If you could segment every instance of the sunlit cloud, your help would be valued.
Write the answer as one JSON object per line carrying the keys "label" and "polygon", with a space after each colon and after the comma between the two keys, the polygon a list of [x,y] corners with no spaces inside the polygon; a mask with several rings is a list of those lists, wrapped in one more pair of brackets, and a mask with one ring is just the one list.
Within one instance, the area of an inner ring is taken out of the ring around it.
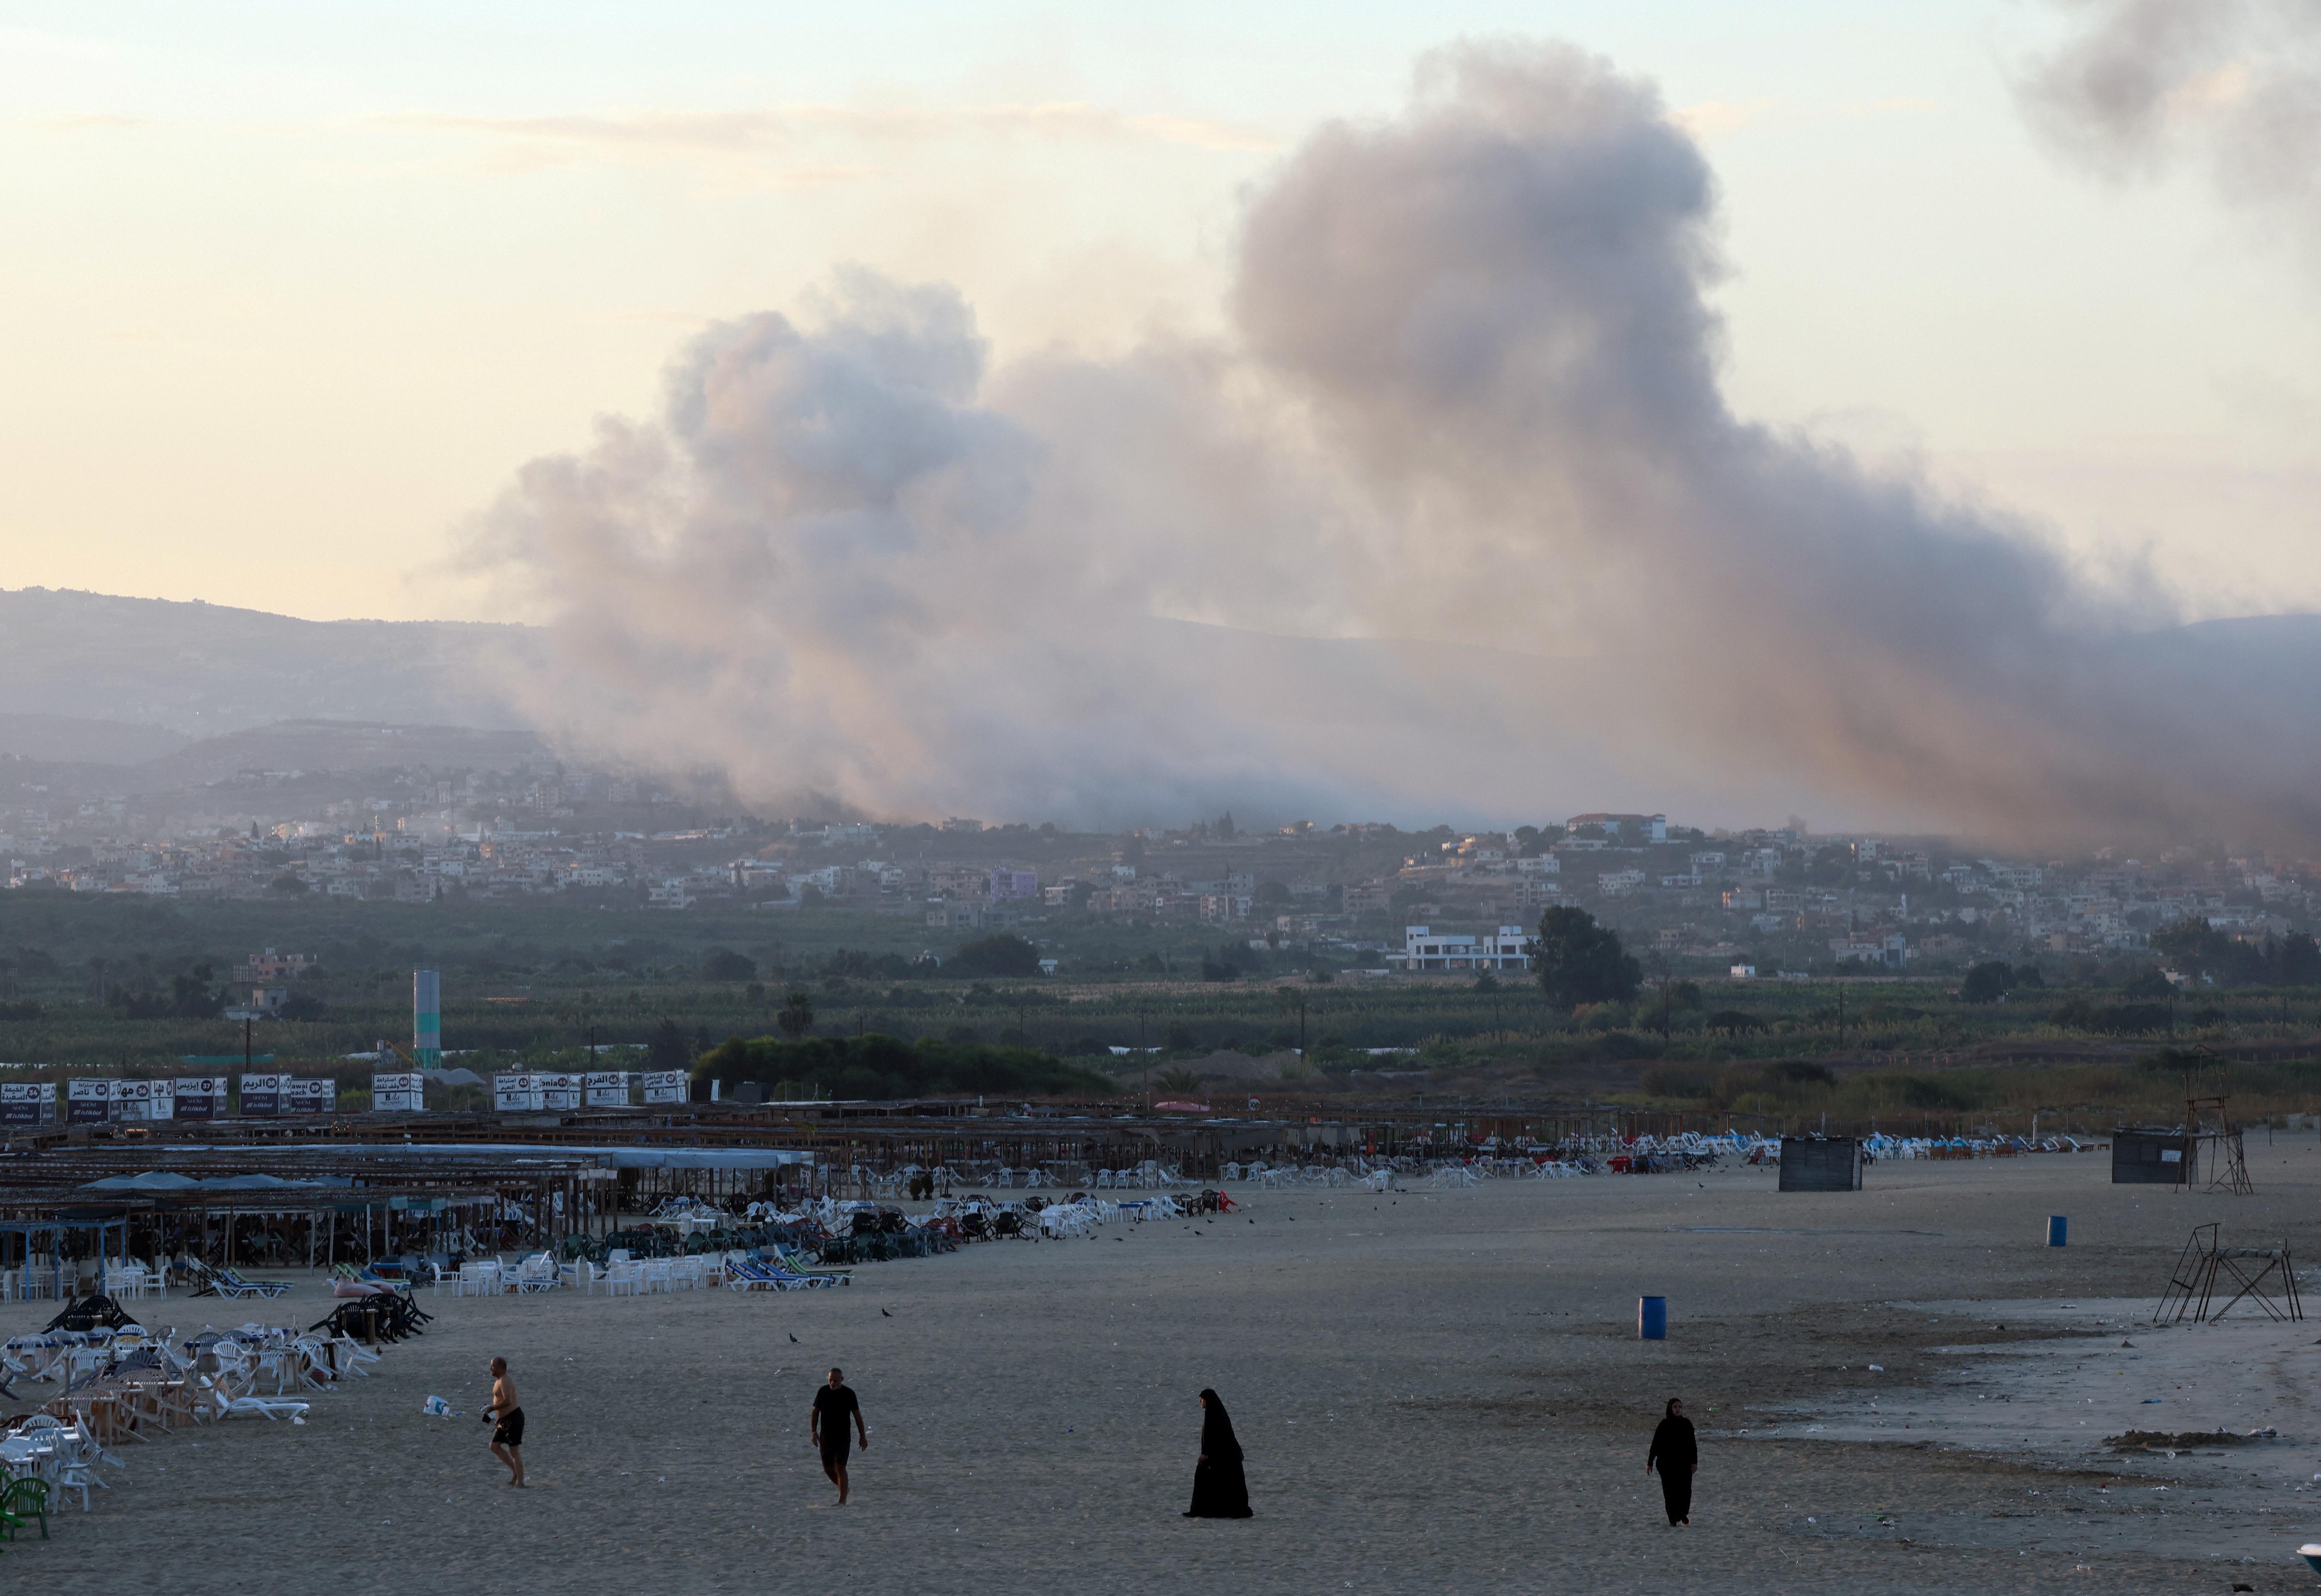
{"label": "sunlit cloud", "polygon": [[[643,163],[690,160],[766,160],[813,142],[840,140],[871,145],[925,144],[969,138],[1162,143],[1215,151],[1262,151],[1277,147],[1272,137],[1245,125],[1169,114],[1132,114],[1074,100],[944,107],[802,104],[748,112],[642,111],[625,114],[510,116],[409,112],[381,119],[394,128],[467,135],[492,146],[496,166],[523,169],[605,161]],[[860,168],[831,167],[832,180],[861,174]]]}
{"label": "sunlit cloud", "polygon": [[112,46],[103,41],[62,35],[38,30],[0,27],[0,52],[86,59],[106,59],[114,53]]}
{"label": "sunlit cloud", "polygon": [[1704,102],[1677,109],[1670,119],[1697,138],[1707,139],[1725,135],[1771,118],[1787,108],[1784,102],[1772,98],[1759,98],[1739,102]]}
{"label": "sunlit cloud", "polygon": [[153,126],[151,119],[111,114],[82,113],[78,114],[55,114],[16,119],[13,125],[37,131],[65,132],[98,132],[136,130]]}
{"label": "sunlit cloud", "polygon": [[1772,124],[1792,126],[1834,119],[1924,114],[1938,109],[1940,103],[1930,98],[1904,96],[1816,105],[1764,97],[1732,102],[1707,101],[1672,111],[1670,120],[1697,139],[1711,141],[1748,129]]}

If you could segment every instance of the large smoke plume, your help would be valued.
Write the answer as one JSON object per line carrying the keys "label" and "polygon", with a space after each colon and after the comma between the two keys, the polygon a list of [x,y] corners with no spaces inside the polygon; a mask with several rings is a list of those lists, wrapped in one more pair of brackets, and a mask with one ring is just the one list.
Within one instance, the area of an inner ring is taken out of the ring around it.
{"label": "large smoke plume", "polygon": [[1719,390],[1714,176],[1650,87],[1566,47],[1460,48],[1428,60],[1401,116],[1319,129],[1251,198],[1223,342],[1157,341],[1118,362],[1043,357],[994,370],[957,295],[846,273],[809,324],[765,314],[709,331],[677,362],[656,424],[606,423],[587,451],[532,462],[488,518],[481,547],[553,620],[561,668],[533,701],[564,734],[657,758],[715,761],[752,789],[822,792],[877,813],[974,812],[1118,825],[1182,814],[1189,804],[1519,817],[1605,797],[1819,791],[1858,816],[2047,840],[2211,834],[2301,841],[2314,833],[2312,716],[2288,683],[2253,677],[2248,641],[2231,628],[2154,632],[2167,607],[2135,583],[2091,584],[2026,526],[1733,416]]}

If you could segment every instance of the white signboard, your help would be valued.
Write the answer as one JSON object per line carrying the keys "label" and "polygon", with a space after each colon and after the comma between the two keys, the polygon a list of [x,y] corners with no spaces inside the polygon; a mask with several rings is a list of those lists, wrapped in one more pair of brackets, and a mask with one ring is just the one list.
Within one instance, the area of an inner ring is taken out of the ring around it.
{"label": "white signboard", "polygon": [[292,1114],[322,1114],[332,1112],[336,1105],[336,1081],[332,1079],[286,1079],[285,1112]]}
{"label": "white signboard", "polygon": [[687,1100],[687,1072],[681,1071],[647,1072],[642,1073],[643,1099],[646,1105],[681,1104]]}
{"label": "white signboard", "polygon": [[544,1109],[559,1111],[578,1108],[581,1105],[582,1084],[583,1077],[576,1073],[543,1073],[536,1076],[542,1093],[542,1105]]}
{"label": "white signboard", "polygon": [[500,1112],[538,1111],[542,1108],[541,1077],[533,1072],[494,1075],[495,1108]]}
{"label": "white signboard", "polygon": [[285,1099],[291,1077],[276,1073],[245,1074],[240,1080],[240,1114],[244,1117],[271,1117],[280,1116],[285,1110]]}
{"label": "white signboard", "polygon": [[419,1112],[424,1109],[424,1075],[418,1072],[374,1072],[370,1079],[373,1112]]}
{"label": "white signboard", "polygon": [[72,1079],[68,1083],[68,1122],[75,1124],[101,1123],[111,1118],[116,1082],[110,1079]]}
{"label": "white signboard", "polygon": [[146,1080],[123,1079],[115,1082],[112,1117],[116,1120],[142,1122],[150,1118],[153,1082]]}
{"label": "white signboard", "polygon": [[41,1081],[0,1082],[0,1125],[37,1125],[53,1117],[56,1090],[53,1082]]}
{"label": "white signboard", "polygon": [[224,1076],[177,1078],[173,1084],[172,1117],[182,1120],[205,1120],[225,1117],[227,1108],[228,1081]]}
{"label": "white signboard", "polygon": [[625,1108],[631,1106],[631,1076],[625,1072],[596,1072],[585,1075],[585,1105],[591,1108]]}

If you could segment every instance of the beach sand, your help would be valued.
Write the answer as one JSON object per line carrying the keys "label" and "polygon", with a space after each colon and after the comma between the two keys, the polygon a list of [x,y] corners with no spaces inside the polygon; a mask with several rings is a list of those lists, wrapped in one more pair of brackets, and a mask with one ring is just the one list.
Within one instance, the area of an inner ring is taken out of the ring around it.
{"label": "beach sand", "polygon": [[[1770,1171],[1489,1183],[1467,1190],[1251,1192],[1243,1216],[1103,1228],[1097,1240],[981,1245],[942,1258],[868,1266],[842,1291],[421,1300],[438,1318],[423,1337],[388,1349],[376,1376],[318,1396],[305,1427],[244,1420],[130,1446],[92,1514],[59,1513],[49,1543],[18,1541],[0,1557],[0,1590],[80,1580],[91,1589],[256,1592],[387,1590],[1005,1591],[1532,1591],[1544,1589],[2028,1590],[2066,1580],[2111,1591],[2314,1589],[2293,1547],[2321,1536],[2321,1427],[2312,1410],[2321,1328],[2242,1314],[2216,1329],[2142,1327],[2190,1226],[2220,1218],[2228,1245],[2313,1246],[2321,1140],[2253,1135],[2252,1199],[2108,1185],[2106,1154],[1876,1165],[1860,1194],[1779,1194]],[[1185,1521],[1204,1385],[1224,1396],[1246,1451],[1255,1520]],[[806,1438],[807,1403],[833,1363],[860,1394],[873,1444],[854,1460],[854,1502],[839,1509]],[[1692,1528],[1667,1528],[1643,1450],[1667,1396],[1682,1395],[1704,1436]],[[532,1491],[508,1491],[476,1417],[494,1354],[509,1358],[526,1408]],[[150,1324],[313,1323],[331,1306],[322,1282],[271,1305],[182,1297],[136,1305]],[[2104,1444],[2126,1429],[2209,1430],[2280,1431],[2279,1439],[2123,1455]],[[1670,1339],[1635,1338],[1636,1297],[1670,1298]],[[0,1332],[37,1329],[53,1305],[8,1304]],[[2071,1216],[2071,1246],[2043,1245],[2048,1214]],[[431,1393],[469,1417],[424,1417]]]}

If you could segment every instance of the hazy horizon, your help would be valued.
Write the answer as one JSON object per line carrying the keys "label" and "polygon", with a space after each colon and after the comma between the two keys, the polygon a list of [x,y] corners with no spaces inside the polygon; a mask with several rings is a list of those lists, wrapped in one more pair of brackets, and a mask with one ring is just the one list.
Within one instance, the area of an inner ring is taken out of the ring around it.
{"label": "hazy horizon", "polygon": [[[2300,640],[2180,624],[2321,609],[2311,280],[2321,27],[2290,5],[2101,3],[1998,10],[1920,5],[1860,20],[1796,2],[1734,23],[1698,5],[1573,9],[1552,39],[1517,36],[1499,8],[1359,10],[1318,47],[1287,6],[1181,14],[1166,27],[1039,14],[869,14],[850,29],[783,28],[713,6],[672,23],[502,7],[441,51],[448,11],[385,32],[353,18],[191,31],[179,14],[10,7],[0,58],[36,249],[15,261],[18,451],[0,476],[13,583],[241,605],[272,614],[536,623],[477,671],[515,716],[569,749],[729,769],[748,788],[820,790],[865,810],[1124,813],[1466,803],[1491,814],[1565,789],[2028,837],[2320,836]],[[1288,85],[1256,63],[1290,48],[1311,68]]]}

